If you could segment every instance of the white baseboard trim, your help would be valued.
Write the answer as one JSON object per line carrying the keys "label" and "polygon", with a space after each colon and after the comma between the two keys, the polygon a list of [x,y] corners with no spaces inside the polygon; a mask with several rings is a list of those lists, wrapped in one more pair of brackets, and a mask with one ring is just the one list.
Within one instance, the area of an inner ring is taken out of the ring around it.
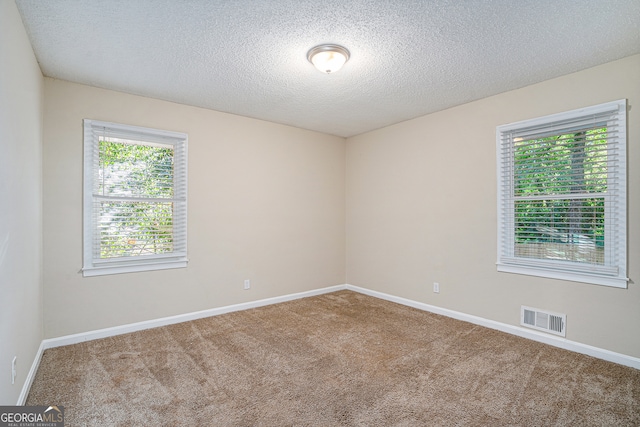
{"label": "white baseboard trim", "polygon": [[507,324],[480,317],[459,312],[376,291],[360,287],[347,284],[344,288],[360,293],[407,306],[475,324],[554,346],[560,348],[590,356],[640,370],[640,358],[630,356],[566,339],[555,335],[551,335],[517,326]]}
{"label": "white baseboard trim", "polygon": [[217,315],[290,301],[302,298],[319,295],[346,289],[346,285],[336,285],[334,286],[276,297],[205,310],[129,324],[48,339],[44,339],[41,343],[23,386],[17,402],[18,407],[24,405],[41,361],[44,350],[57,347],[139,331],[169,325]]}
{"label": "white baseboard trim", "polygon": [[338,285],[314,290],[291,294],[238,304],[188,313],[156,319],[107,328],[43,340],[43,350],[98,339],[144,330],[184,322],[227,313],[265,306],[312,296],[324,294],[346,289],[346,285]]}
{"label": "white baseboard trim", "polygon": [[216,308],[113,327],[92,331],[43,340],[40,345],[24,384],[18,400],[17,405],[24,405],[42,357],[44,350],[57,347],[139,331],[223,314],[260,307],[333,292],[346,289],[392,302],[475,324],[515,335],[568,350],[587,355],[640,370],[640,358],[630,356],[531,330],[463,313],[352,285],[344,284],[308,291]]}
{"label": "white baseboard trim", "polygon": [[41,361],[42,355],[44,351],[44,342],[41,342],[36,354],[34,360],[28,373],[17,401],[16,406],[22,406],[25,404],[27,397]]}

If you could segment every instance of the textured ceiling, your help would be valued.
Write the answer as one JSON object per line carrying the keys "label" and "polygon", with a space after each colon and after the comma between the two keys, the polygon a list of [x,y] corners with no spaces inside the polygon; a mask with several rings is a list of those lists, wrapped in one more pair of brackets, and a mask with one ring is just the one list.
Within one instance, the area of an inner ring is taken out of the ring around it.
{"label": "textured ceiling", "polygon": [[[640,53],[640,0],[327,0],[219,0],[16,0],[43,73],[50,77],[242,115],[346,137],[635,54]],[[351,59],[338,74],[321,74],[306,59],[307,50],[320,43],[338,43],[350,49]]]}

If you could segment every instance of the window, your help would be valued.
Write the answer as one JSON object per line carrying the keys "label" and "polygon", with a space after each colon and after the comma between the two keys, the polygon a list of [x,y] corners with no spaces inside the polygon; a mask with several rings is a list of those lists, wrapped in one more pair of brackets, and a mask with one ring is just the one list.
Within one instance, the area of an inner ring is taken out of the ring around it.
{"label": "window", "polygon": [[187,265],[187,179],[186,166],[187,134],[88,120],[84,120],[84,246],[83,276],[90,276],[183,267]]}
{"label": "window", "polygon": [[626,261],[626,99],[591,107],[497,127],[498,187],[498,271],[562,279],[623,288],[627,288]]}

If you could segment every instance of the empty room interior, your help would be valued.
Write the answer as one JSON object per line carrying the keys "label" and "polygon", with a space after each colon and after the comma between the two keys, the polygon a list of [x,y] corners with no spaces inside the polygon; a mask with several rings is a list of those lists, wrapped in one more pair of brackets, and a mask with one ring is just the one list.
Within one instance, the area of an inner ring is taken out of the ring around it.
{"label": "empty room interior", "polygon": [[[60,405],[70,425],[205,424],[226,425],[639,425],[640,413],[640,1],[475,1],[204,1],[0,0],[0,405]],[[145,161],[144,179],[131,179]],[[137,419],[121,411],[139,407]]]}

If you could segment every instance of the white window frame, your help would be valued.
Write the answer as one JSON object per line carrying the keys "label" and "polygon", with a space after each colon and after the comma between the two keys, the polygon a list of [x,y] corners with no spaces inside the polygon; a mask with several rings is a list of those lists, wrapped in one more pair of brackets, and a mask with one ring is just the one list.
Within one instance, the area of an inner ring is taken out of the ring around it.
{"label": "white window frame", "polygon": [[[187,253],[187,151],[188,134],[183,133],[84,119],[84,170],[83,193],[83,266],[82,271],[84,277],[157,270],[180,268],[186,267],[188,262]],[[101,259],[97,240],[97,216],[93,211],[94,201],[101,196],[95,193],[94,181],[98,175],[97,171],[99,155],[99,137],[103,135],[123,139],[174,146],[174,198],[169,200],[173,202],[175,207],[173,219],[174,251],[168,254],[148,255]]]}
{"label": "white window frame", "polygon": [[[626,99],[594,106],[499,126],[496,130],[498,193],[498,248],[497,271],[528,275],[622,288],[627,288],[627,192],[626,151],[627,127],[626,120],[627,108]],[[513,151],[515,136],[531,129],[543,129],[561,134],[567,130],[568,123],[576,123],[585,122],[593,117],[598,117],[597,122],[607,122],[601,117],[609,117],[608,123],[616,123],[617,134],[615,156],[608,156],[609,160],[607,182],[618,184],[609,186],[605,195],[605,265],[582,264],[573,262],[519,257],[515,256],[515,228],[514,165]]]}

